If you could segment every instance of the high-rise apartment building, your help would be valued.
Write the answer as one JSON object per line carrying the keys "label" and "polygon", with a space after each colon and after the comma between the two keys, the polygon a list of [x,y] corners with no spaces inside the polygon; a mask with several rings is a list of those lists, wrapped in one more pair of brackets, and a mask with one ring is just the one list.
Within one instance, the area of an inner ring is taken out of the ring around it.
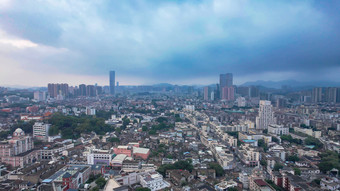
{"label": "high-rise apartment building", "polygon": [[79,87],[79,95],[82,96],[86,96],[86,85],[84,84],[80,84]]}
{"label": "high-rise apartment building", "polygon": [[314,103],[321,102],[322,100],[322,87],[315,87],[317,88],[313,88],[312,93],[312,100]]}
{"label": "high-rise apartment building", "polygon": [[211,88],[208,86],[207,86],[203,88],[203,92],[204,96],[203,94],[204,100],[207,100],[205,101],[209,100],[210,95],[211,91]]}
{"label": "high-rise apartment building", "polygon": [[221,98],[222,100],[233,101],[234,99],[234,87],[230,86],[232,87],[223,87],[221,90],[221,94],[222,92]]}
{"label": "high-rise apartment building", "polygon": [[330,103],[336,103],[337,99],[337,88],[335,87],[328,87],[326,88],[325,89],[325,97],[324,95],[325,100],[323,101]]}
{"label": "high-rise apartment building", "polygon": [[250,89],[250,97],[254,98],[255,97],[259,97],[260,95],[259,88],[255,86],[251,86]]}
{"label": "high-rise apartment building", "polygon": [[225,74],[220,74],[220,85],[221,89],[223,87],[229,87],[233,86],[233,74],[231,73],[227,73]]}
{"label": "high-rise apartment building", "polygon": [[271,101],[264,100],[260,100],[259,107],[259,115],[260,116],[256,117],[256,129],[268,129],[268,125],[277,123],[274,117],[274,115],[273,108],[271,104]]}
{"label": "high-rise apartment building", "polygon": [[65,83],[61,84],[57,84],[49,83],[48,86],[48,92],[51,98],[57,98],[59,96],[68,97],[69,95],[69,89],[68,84]]}
{"label": "high-rise apartment building", "polygon": [[232,73],[227,73],[225,74],[220,74],[220,98],[226,100],[230,101],[234,100],[234,91],[235,91],[233,87],[233,77]]}
{"label": "high-rise apartment building", "polygon": [[33,126],[33,137],[38,139],[40,140],[47,141],[48,139],[48,133],[51,126],[50,124],[46,124],[42,122],[35,122],[35,124]]}
{"label": "high-rise apartment building", "polygon": [[110,71],[109,76],[110,80],[109,78],[110,82],[110,95],[114,95],[115,93],[115,71]]}
{"label": "high-rise apartment building", "polygon": [[36,91],[34,93],[34,100],[39,101],[45,101],[46,99],[46,92]]}
{"label": "high-rise apartment building", "polygon": [[236,88],[236,93],[244,97],[250,97],[250,88],[248,87],[242,86],[240,86]]}
{"label": "high-rise apartment building", "polygon": [[86,96],[88,97],[92,97],[96,96],[96,89],[94,85],[87,85],[86,88]]}

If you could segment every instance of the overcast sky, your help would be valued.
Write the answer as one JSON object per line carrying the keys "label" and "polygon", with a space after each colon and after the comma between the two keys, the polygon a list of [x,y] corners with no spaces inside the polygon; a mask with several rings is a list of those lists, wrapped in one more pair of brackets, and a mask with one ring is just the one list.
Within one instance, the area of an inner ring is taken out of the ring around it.
{"label": "overcast sky", "polygon": [[0,0],[0,85],[46,86],[49,82],[61,82],[77,85],[81,83],[107,85],[109,70],[116,70],[116,81],[123,85],[153,84],[166,82],[177,84],[206,84],[217,83],[220,73],[233,73],[236,85],[247,81],[295,79],[301,81],[310,81],[321,80],[340,81],[340,1],[323,1],[285,0],[281,1],[229,0],[196,0],[182,1],[138,0],[134,1],[124,0],[105,0],[85,1],[71,0],[67,1],[47,0]]}

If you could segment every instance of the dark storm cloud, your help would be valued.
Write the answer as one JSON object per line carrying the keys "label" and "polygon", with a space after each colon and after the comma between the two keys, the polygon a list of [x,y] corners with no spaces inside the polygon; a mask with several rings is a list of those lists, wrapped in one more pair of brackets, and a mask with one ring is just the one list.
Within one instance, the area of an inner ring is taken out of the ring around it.
{"label": "dark storm cloud", "polygon": [[312,80],[316,77],[339,81],[339,76],[333,73],[340,70],[340,24],[339,1],[239,1],[220,0],[208,1],[103,1],[90,2],[85,1],[46,1],[38,3],[34,1],[10,1],[9,6],[0,7],[0,29],[11,35],[26,39],[43,46],[60,49],[67,50],[64,56],[62,54],[47,56],[39,60],[35,64],[60,68],[63,72],[71,74],[106,75],[108,70],[115,69],[120,75],[131,75],[151,81],[177,81],[212,77],[224,72],[232,72],[240,78],[251,75],[260,76],[269,72],[275,74],[292,73],[292,77],[307,80]]}

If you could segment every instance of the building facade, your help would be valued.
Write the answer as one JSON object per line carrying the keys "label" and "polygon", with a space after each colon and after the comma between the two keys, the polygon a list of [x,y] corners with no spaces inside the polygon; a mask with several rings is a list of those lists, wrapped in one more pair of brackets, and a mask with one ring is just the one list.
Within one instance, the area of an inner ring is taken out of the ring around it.
{"label": "building facade", "polygon": [[48,139],[48,133],[51,126],[51,124],[46,124],[42,122],[35,122],[35,124],[33,126],[33,137],[43,141],[47,141]]}
{"label": "building facade", "polygon": [[260,116],[256,117],[256,129],[268,129],[268,126],[271,124],[275,124],[276,122],[275,117],[274,119],[274,114],[272,104],[271,106],[271,101],[264,100],[260,100],[259,107],[259,115]]}
{"label": "building facade", "polygon": [[33,140],[31,136],[26,136],[23,130],[19,128],[15,130],[13,134],[13,138],[7,141],[3,142],[0,143],[0,154],[1,162],[8,164],[14,167],[15,167],[19,166],[24,167],[24,165],[33,163],[34,162],[38,159],[38,152],[37,150],[33,150],[34,146],[33,144]]}
{"label": "building facade", "polygon": [[109,75],[110,79],[110,95],[114,95],[115,93],[115,71],[110,71],[110,77]]}

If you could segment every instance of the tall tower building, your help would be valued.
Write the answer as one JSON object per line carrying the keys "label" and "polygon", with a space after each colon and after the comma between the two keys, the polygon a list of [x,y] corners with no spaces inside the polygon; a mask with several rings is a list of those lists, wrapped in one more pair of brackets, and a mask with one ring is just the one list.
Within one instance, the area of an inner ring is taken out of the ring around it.
{"label": "tall tower building", "polygon": [[322,100],[322,87],[317,87],[313,89],[312,92],[312,100],[314,103],[321,102]]}
{"label": "tall tower building", "polygon": [[110,71],[109,76],[110,74],[110,95],[114,95],[115,93],[115,71]]}
{"label": "tall tower building", "polygon": [[50,97],[55,98],[59,95],[66,97],[70,96],[69,95],[69,89],[68,84],[65,83],[61,84],[55,84],[52,83],[48,84],[48,92],[50,96]]}
{"label": "tall tower building", "polygon": [[203,89],[204,97],[203,95],[204,99],[205,100],[207,100],[205,101],[209,100],[210,93],[211,91],[210,92],[210,87],[208,86],[204,87]]}
{"label": "tall tower building", "polygon": [[337,88],[335,87],[327,87],[325,90],[325,100],[323,101],[330,103],[336,103],[337,99]]}
{"label": "tall tower building", "polygon": [[222,89],[222,87],[229,87],[233,86],[233,74],[231,73],[227,73],[225,74],[220,74],[220,89]]}
{"label": "tall tower building", "polygon": [[220,98],[226,100],[230,101],[234,99],[234,95],[233,80],[233,74],[231,73],[228,73],[224,74],[220,74]]}
{"label": "tall tower building", "polygon": [[84,84],[80,84],[79,87],[79,95],[82,96],[86,96],[86,85]]}
{"label": "tall tower building", "polygon": [[269,124],[275,124],[276,122],[275,117],[274,119],[274,114],[272,104],[271,106],[271,101],[264,100],[260,100],[259,107],[259,115],[260,116],[256,117],[256,129],[267,129]]}

